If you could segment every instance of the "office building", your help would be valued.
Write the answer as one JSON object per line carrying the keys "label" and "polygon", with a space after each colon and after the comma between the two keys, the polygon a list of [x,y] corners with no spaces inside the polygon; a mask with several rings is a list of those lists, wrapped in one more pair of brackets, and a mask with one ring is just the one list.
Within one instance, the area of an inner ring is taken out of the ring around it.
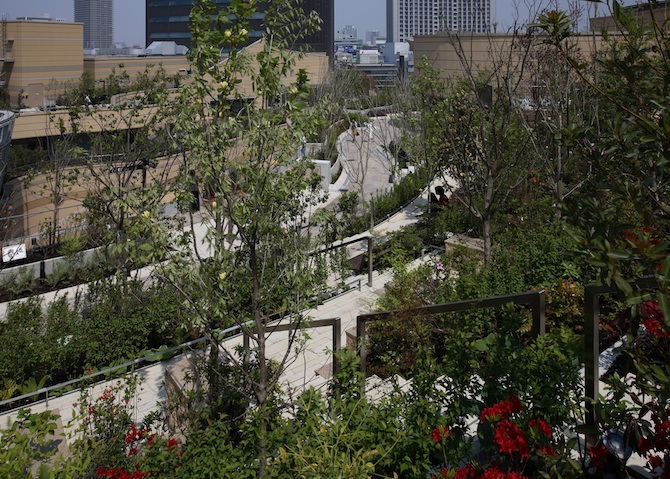
{"label": "office building", "polygon": [[75,22],[84,23],[84,49],[108,48],[112,46],[113,42],[113,0],[74,0],[74,12]]}
{"label": "office building", "polygon": [[[188,22],[189,14],[193,4],[192,0],[146,0],[146,44],[150,45],[153,41],[172,41],[191,48],[191,35]],[[299,46],[308,46],[310,51],[317,52],[326,52],[332,59],[334,40],[334,0],[306,0],[301,4],[305,12],[316,11],[323,21],[320,31],[306,37],[300,42]],[[251,21],[251,28],[248,34],[248,45],[261,38],[264,32],[265,4],[259,2],[259,10]],[[214,0],[219,9],[226,8],[230,0]]]}
{"label": "office building", "polygon": [[495,27],[495,0],[387,0],[387,42],[406,42],[418,35],[430,35],[441,32],[492,33]]}
{"label": "office building", "polygon": [[352,25],[346,25],[343,29],[336,31],[336,40],[357,40],[358,36],[356,27]]}

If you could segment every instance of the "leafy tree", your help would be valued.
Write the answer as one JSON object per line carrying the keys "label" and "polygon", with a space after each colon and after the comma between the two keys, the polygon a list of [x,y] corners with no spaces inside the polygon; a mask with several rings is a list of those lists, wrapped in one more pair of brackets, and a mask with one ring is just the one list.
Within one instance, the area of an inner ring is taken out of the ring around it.
{"label": "leafy tree", "polygon": [[491,71],[477,71],[468,56],[459,36],[453,35],[449,37],[466,73],[461,81],[453,81],[448,92],[434,76],[437,72],[432,67],[425,70],[426,78],[419,81],[429,89],[422,94],[426,97],[431,96],[437,100],[425,105],[423,125],[435,138],[428,153],[438,170],[447,174],[457,182],[459,190],[456,196],[480,222],[484,244],[484,264],[490,264],[492,256],[492,219],[508,199],[510,193],[526,179],[532,164],[527,154],[530,132],[522,126],[516,99],[521,95],[522,74],[529,57],[529,44],[521,35],[514,35],[509,43],[498,47],[490,46],[488,54],[492,64]]}
{"label": "leafy tree", "polygon": [[[650,470],[660,467],[666,474],[670,469],[668,440],[663,439],[663,419],[669,415],[668,342],[670,338],[670,291],[668,279],[670,272],[670,231],[669,226],[670,184],[667,173],[670,147],[670,110],[667,79],[670,74],[670,41],[664,20],[656,17],[654,1],[647,4],[650,22],[640,24],[615,0],[608,7],[620,35],[612,40],[608,50],[599,63],[602,73],[594,77],[564,46],[571,33],[565,13],[553,11],[539,17],[538,24],[549,36],[554,47],[612,114],[601,122],[601,134],[596,145],[600,156],[593,166],[598,182],[583,198],[573,198],[568,204],[566,210],[579,251],[596,269],[599,281],[614,286],[622,292],[634,312],[630,319],[625,352],[635,373],[632,383],[622,381],[618,374],[614,374],[610,382],[612,393],[592,417],[606,430],[615,424],[628,430],[627,442],[638,445],[639,452],[647,457]],[[635,390],[632,406],[618,404],[620,396]],[[646,279],[650,286],[642,289],[639,279]],[[591,452],[595,463],[599,450],[595,448]],[[646,339],[638,332],[646,330]]]}
{"label": "leafy tree", "polygon": [[[598,101],[593,97],[580,77],[574,72],[569,63],[551,46],[541,41],[542,36],[534,35],[531,40],[532,44],[529,74],[533,85],[528,97],[522,99],[530,104],[524,106],[520,117],[531,134],[529,138],[534,153],[538,159],[538,169],[531,178],[532,185],[541,183],[553,193],[555,215],[560,218],[565,199],[577,191],[588,179],[591,173],[588,163],[578,161],[581,157],[595,154],[592,150],[593,141],[598,131]],[[566,48],[573,52],[575,60],[585,64],[594,65],[589,60],[595,58],[596,52],[591,52],[591,58],[577,49],[577,43],[566,40]]]}
{"label": "leafy tree", "polygon": [[[233,390],[247,399],[241,403],[243,418],[256,418],[258,443],[252,445],[258,454],[259,475],[266,476],[274,400],[279,380],[299,336],[301,319],[293,316],[305,306],[318,287],[320,277],[316,268],[308,229],[310,209],[319,197],[318,178],[310,179],[311,162],[294,155],[302,141],[300,126],[310,123],[310,110],[302,110],[304,97],[297,94],[301,88],[287,79],[300,54],[289,49],[297,37],[316,28],[319,19],[304,13],[298,2],[283,0],[270,3],[265,13],[265,32],[260,42],[246,49],[238,50],[249,34],[249,21],[257,11],[256,3],[235,0],[217,14],[212,1],[198,2],[191,11],[191,29],[196,46],[190,54],[193,82],[181,87],[172,112],[171,136],[179,149],[187,153],[177,196],[183,206],[189,203],[195,181],[201,182],[212,200],[205,212],[205,251],[192,243],[192,236],[185,239],[185,248],[175,260],[176,269],[166,270],[165,276],[175,284],[193,313],[191,328],[208,337],[210,345],[207,369],[208,398],[213,411],[232,413],[225,395]],[[268,318],[275,316],[292,321],[295,326],[289,333],[289,345],[277,361],[271,361],[268,340],[273,331]],[[218,331],[232,324],[238,324],[251,344],[239,354],[223,349]],[[253,85],[253,100],[248,100],[241,83],[246,76]],[[232,103],[244,104],[243,110],[236,114]],[[195,267],[189,260],[195,248],[197,260]],[[223,60],[219,54],[222,48],[230,53]],[[187,267],[180,266],[183,261],[191,264]]]}
{"label": "leafy tree", "polygon": [[[128,272],[136,262],[149,259],[145,253],[141,259],[138,252],[141,245],[159,239],[152,236],[151,224],[159,213],[167,191],[166,187],[173,173],[173,167],[179,157],[165,150],[162,134],[166,110],[164,106],[169,102],[167,87],[172,84],[161,67],[147,66],[147,70],[142,74],[135,90],[115,104],[104,107],[90,104],[69,108],[69,121],[60,126],[69,134],[84,139],[87,153],[82,159],[83,166],[78,169],[77,181],[86,186],[88,190],[83,203],[87,211],[90,234],[101,245],[112,245],[107,250],[109,263],[118,271]],[[133,87],[127,83],[127,73],[112,74],[113,78],[108,78],[106,87],[110,92],[113,85],[123,85],[127,88]],[[57,151],[68,146],[62,141],[54,143]]]}

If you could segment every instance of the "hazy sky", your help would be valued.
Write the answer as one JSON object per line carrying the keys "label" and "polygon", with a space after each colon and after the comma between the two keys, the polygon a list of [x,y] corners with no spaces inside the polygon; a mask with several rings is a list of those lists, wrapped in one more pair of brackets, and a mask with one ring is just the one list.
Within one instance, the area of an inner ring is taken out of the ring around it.
{"label": "hazy sky", "polygon": [[[357,27],[359,38],[365,38],[365,32],[375,30],[385,33],[385,0],[335,0],[335,30],[341,29],[346,25],[353,25]],[[118,42],[124,42],[130,46],[136,44],[144,46],[145,14],[145,0],[114,0],[114,40]],[[47,12],[52,17],[64,18],[68,21],[74,21],[73,0],[0,0],[0,14],[6,15],[8,19],[14,19],[18,16],[39,16]],[[515,16],[514,12],[520,12],[519,18],[526,22],[530,5],[530,10],[536,8],[540,1],[528,0],[497,0],[497,13],[498,31],[504,31],[514,23]],[[558,2],[562,4],[570,0],[542,0],[542,3]]]}

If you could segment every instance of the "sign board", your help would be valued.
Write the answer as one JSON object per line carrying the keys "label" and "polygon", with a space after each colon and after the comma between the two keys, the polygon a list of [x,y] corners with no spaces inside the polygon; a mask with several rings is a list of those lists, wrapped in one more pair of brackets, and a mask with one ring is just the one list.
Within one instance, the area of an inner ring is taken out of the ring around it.
{"label": "sign board", "polygon": [[27,257],[25,244],[19,244],[17,245],[13,245],[7,246],[2,248],[2,259],[4,263],[9,262],[21,259],[25,259]]}

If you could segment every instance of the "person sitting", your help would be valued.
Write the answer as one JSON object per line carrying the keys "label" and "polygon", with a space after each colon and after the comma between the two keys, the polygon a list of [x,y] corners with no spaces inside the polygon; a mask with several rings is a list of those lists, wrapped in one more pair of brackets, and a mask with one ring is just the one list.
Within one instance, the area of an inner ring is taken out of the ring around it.
{"label": "person sitting", "polygon": [[436,186],[436,193],[437,193],[439,197],[440,205],[444,208],[445,208],[450,205],[449,204],[449,199],[446,194],[445,191],[444,187],[440,186]]}
{"label": "person sitting", "polygon": [[430,200],[431,204],[439,204],[442,208],[446,208],[449,204],[449,200],[445,193],[444,187],[440,185],[435,187],[435,193],[431,193]]}

